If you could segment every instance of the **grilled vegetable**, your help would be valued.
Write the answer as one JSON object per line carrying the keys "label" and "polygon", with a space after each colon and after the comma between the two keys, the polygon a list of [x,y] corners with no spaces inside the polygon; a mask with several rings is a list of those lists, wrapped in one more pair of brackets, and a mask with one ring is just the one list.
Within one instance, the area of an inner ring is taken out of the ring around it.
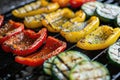
{"label": "grilled vegetable", "polygon": [[70,71],[76,63],[78,63],[85,60],[85,61],[89,61],[89,58],[85,55],[80,52],[76,51],[68,51],[60,53],[56,58],[55,57],[53,64],[54,62],[53,68],[52,66],[53,71],[52,71],[55,77],[59,80],[68,80],[69,75]]}
{"label": "grilled vegetable", "polygon": [[93,16],[96,8],[99,7],[103,6],[103,4],[97,1],[92,1],[94,2],[88,2],[82,5],[81,8],[86,14],[87,18],[90,18],[88,17]]}
{"label": "grilled vegetable", "polygon": [[84,61],[80,63],[74,66],[75,67],[71,70],[70,75],[70,79],[68,80],[110,80],[110,76],[108,71],[106,67],[105,67],[100,63],[93,61],[95,62],[92,62]]}
{"label": "grilled vegetable", "polygon": [[70,4],[73,8],[77,8],[84,4],[84,3],[92,1],[97,1],[95,0],[70,0]]}
{"label": "grilled vegetable", "polygon": [[52,75],[52,68],[53,62],[56,57],[57,56],[54,56],[50,58],[44,62],[43,67],[44,70],[46,74],[51,75]]}
{"label": "grilled vegetable", "polygon": [[55,12],[49,14],[44,17],[46,18],[42,20],[42,24],[49,30],[47,31],[54,32],[61,32],[59,31],[63,28],[61,27],[62,25],[63,24],[68,20],[73,17],[74,17],[74,12],[67,8],[63,8],[65,9],[60,9]]}
{"label": "grilled vegetable", "polygon": [[7,52],[11,52],[17,55],[25,56],[26,55],[30,54],[38,49],[43,43],[46,39],[47,35],[47,30],[44,28],[42,29],[37,33],[33,32],[35,31],[29,30],[24,30],[24,31],[20,33],[15,35],[16,36],[13,36],[4,42],[2,45],[3,50]]}
{"label": "grilled vegetable", "polygon": [[1,26],[2,25],[4,20],[4,16],[0,15],[0,28]]}
{"label": "grilled vegetable", "polygon": [[0,28],[0,44],[1,44],[5,41],[9,39],[10,37],[19,33],[24,29],[24,25],[22,23],[11,21],[13,20],[9,20],[9,22],[5,24],[5,25]]}
{"label": "grilled vegetable", "polygon": [[[71,22],[78,21],[82,22],[85,21],[86,17],[86,14],[81,10],[80,10],[76,12],[74,18],[70,19]],[[69,22],[69,21],[68,20],[68,22]]]}
{"label": "grilled vegetable", "polygon": [[115,22],[114,22],[117,27],[120,27],[120,14],[118,14],[116,20],[115,18]]}
{"label": "grilled vegetable", "polygon": [[99,26],[100,22],[98,17],[92,16],[88,21],[82,22],[77,19],[75,21],[74,18],[62,25],[62,29],[63,28],[61,32],[60,32],[63,37],[69,42],[70,42],[74,43],[79,41],[80,39],[84,37],[88,34],[92,32],[94,30]]}
{"label": "grilled vegetable", "polygon": [[[32,3],[23,7],[12,11],[12,14],[17,17],[22,18],[26,17],[27,16],[31,16],[44,13],[47,13],[57,10],[59,7],[58,3],[51,3],[47,4],[49,3],[44,0],[40,0],[42,1],[38,1],[34,3]],[[40,7],[40,5],[41,5],[41,6]]]}
{"label": "grilled vegetable", "polygon": [[32,29],[41,27],[42,26],[42,22],[40,22],[44,19],[44,15],[46,14],[41,14],[37,15],[25,17],[24,23],[27,28],[32,28]]}
{"label": "grilled vegetable", "polygon": [[[19,8],[12,11],[12,14],[17,17],[22,18],[24,18],[26,16],[34,15],[36,14],[30,14],[30,12],[35,12],[35,10],[37,10],[44,6],[44,7],[48,5],[48,2],[45,0],[38,0],[38,1],[31,3]],[[38,14],[39,14],[39,13],[38,12]],[[28,15],[28,14],[29,14],[30,15]]]}
{"label": "grilled vegetable", "polygon": [[60,6],[61,7],[67,7],[69,3],[69,0],[53,0],[51,1],[55,3],[56,1]]}
{"label": "grilled vegetable", "polygon": [[120,28],[115,28],[113,29],[112,27],[105,25],[98,27],[96,30],[86,36],[84,37],[86,38],[79,39],[81,40],[77,42],[77,46],[80,48],[87,50],[97,50],[106,48],[112,44],[115,43],[118,38],[119,38],[120,34]]}
{"label": "grilled vegetable", "polygon": [[104,6],[98,7],[97,8],[95,12],[95,14],[99,17],[101,21],[105,22],[109,22],[107,23],[114,21],[114,20],[118,14],[119,12],[120,14],[120,7],[116,6],[117,5],[108,4],[104,4]]}
{"label": "grilled vegetable", "polygon": [[120,42],[119,41],[115,43],[109,47],[108,52],[108,56],[110,60],[110,62],[116,65],[120,66]]}
{"label": "grilled vegetable", "polygon": [[56,55],[63,51],[64,51],[64,50],[66,47],[66,43],[57,39],[53,37],[50,37],[50,35],[47,39],[45,46],[40,50],[35,53],[28,56],[24,57],[19,56],[15,57],[15,61],[19,63],[31,66],[38,66],[43,64],[45,60],[49,59],[47,58],[51,58],[51,57]]}
{"label": "grilled vegetable", "polygon": [[[45,13],[48,13],[54,11],[59,8],[59,5],[56,3],[52,4],[50,4],[44,9],[43,10],[46,12],[44,13],[32,16],[25,17],[24,23],[27,28],[32,28],[32,29],[41,27],[42,25],[42,20],[44,19]],[[39,10],[38,12],[40,12]],[[43,9],[41,9],[41,10],[42,10]],[[49,10],[47,10],[47,9],[48,9]],[[46,10],[46,11],[45,11],[45,10]]]}

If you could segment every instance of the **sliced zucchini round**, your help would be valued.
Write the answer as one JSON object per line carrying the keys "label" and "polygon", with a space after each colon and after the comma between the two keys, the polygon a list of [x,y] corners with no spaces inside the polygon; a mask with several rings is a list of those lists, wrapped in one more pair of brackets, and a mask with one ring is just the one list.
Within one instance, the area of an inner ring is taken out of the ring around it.
{"label": "sliced zucchini round", "polygon": [[43,67],[44,72],[48,75],[52,75],[52,72],[51,72],[54,59],[57,57],[55,56],[54,56],[50,58],[44,62]]}
{"label": "sliced zucchini round", "polygon": [[93,61],[95,62],[84,61],[80,63],[74,66],[74,67],[71,71],[69,76],[69,80],[110,80],[109,72],[108,72],[107,68],[106,68],[101,64],[97,62]]}
{"label": "sliced zucchini round", "polygon": [[85,55],[80,52],[76,51],[67,51],[65,52],[64,52],[58,55],[56,59],[55,57],[53,68],[52,67],[54,77],[58,79],[59,80],[68,80],[69,73],[70,71],[76,63],[78,63],[84,60],[87,61],[91,60]]}
{"label": "sliced zucchini round", "polygon": [[96,1],[92,2],[88,2],[82,5],[81,9],[86,13],[87,17],[93,16],[96,8],[99,7],[103,6],[104,5],[100,2]]}
{"label": "sliced zucchini round", "polygon": [[109,47],[108,52],[108,56],[112,63],[113,63],[120,66],[120,41],[119,41],[115,43]]}
{"label": "sliced zucchini round", "polygon": [[116,6],[117,5],[108,4],[104,4],[104,6],[98,7],[97,8],[95,12],[95,14],[99,17],[101,21],[106,22],[108,23],[113,21],[120,12],[120,7]]}
{"label": "sliced zucchini round", "polygon": [[120,14],[118,14],[115,21],[115,25],[118,27],[120,27]]}

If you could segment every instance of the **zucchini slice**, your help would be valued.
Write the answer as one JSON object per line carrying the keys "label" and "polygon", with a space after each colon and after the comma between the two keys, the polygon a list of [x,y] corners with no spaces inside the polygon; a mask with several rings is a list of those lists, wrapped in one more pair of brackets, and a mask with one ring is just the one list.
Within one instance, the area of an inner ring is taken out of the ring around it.
{"label": "zucchini slice", "polygon": [[96,1],[92,2],[88,2],[82,5],[81,9],[86,13],[87,17],[93,16],[96,8],[99,7],[103,6],[104,5],[100,2]]}
{"label": "zucchini slice", "polygon": [[120,41],[119,41],[115,43],[109,47],[108,52],[108,56],[112,63],[113,63],[120,66]]}
{"label": "zucchini slice", "polygon": [[98,7],[97,8],[95,12],[95,14],[99,17],[101,21],[105,22],[109,23],[107,22],[112,22],[117,16],[120,12],[120,7],[116,6],[117,5],[108,4],[104,4],[104,6]]}
{"label": "zucchini slice", "polygon": [[70,71],[76,63],[78,63],[84,60],[87,61],[91,60],[85,55],[80,52],[76,51],[65,51],[67,52],[63,52],[56,57],[58,58],[55,58],[54,63],[52,70],[53,70],[53,75],[54,75],[56,79],[61,80],[68,80],[69,73]]}
{"label": "zucchini slice", "polygon": [[115,25],[118,27],[120,27],[120,14],[118,14],[115,21]]}
{"label": "zucchini slice", "polygon": [[51,73],[53,62],[56,56],[54,56],[50,58],[44,62],[43,67],[44,72],[48,75],[52,75],[52,71]]}
{"label": "zucchini slice", "polygon": [[108,72],[107,68],[106,68],[101,64],[97,62],[93,61],[95,62],[84,61],[80,63],[74,66],[74,67],[71,71],[69,77],[70,80],[110,80],[109,72]]}

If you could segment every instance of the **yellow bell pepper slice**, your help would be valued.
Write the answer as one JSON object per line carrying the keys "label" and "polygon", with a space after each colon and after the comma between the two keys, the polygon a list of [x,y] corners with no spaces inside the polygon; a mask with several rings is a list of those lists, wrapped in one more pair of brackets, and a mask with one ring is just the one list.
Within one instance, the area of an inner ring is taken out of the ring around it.
{"label": "yellow bell pepper slice", "polygon": [[98,27],[96,30],[86,36],[84,36],[86,37],[77,42],[77,47],[82,48],[80,49],[91,50],[98,50],[103,49],[108,47],[114,43],[115,43],[118,38],[119,38],[120,34],[120,28],[115,28],[113,29],[112,27],[105,25]]}
{"label": "yellow bell pepper slice", "polygon": [[[76,22],[74,21],[81,22],[85,21],[86,17],[86,14],[81,10],[80,10],[75,13],[75,17],[71,19],[70,18],[71,22]],[[69,22],[69,21],[68,20],[68,22]]]}
{"label": "yellow bell pepper slice", "polygon": [[23,17],[35,15],[43,13],[47,13],[57,10],[59,8],[59,4],[57,3],[49,3],[45,0],[40,0],[35,2],[34,2],[30,4],[26,5],[23,7],[13,10],[12,13],[13,15],[20,18],[25,18]]}
{"label": "yellow bell pepper slice", "polygon": [[[43,14],[33,15],[35,16],[29,16],[25,17],[24,22],[25,26],[28,28],[35,29],[33,28],[38,28],[42,26],[42,21],[44,18],[45,13],[41,13]],[[51,11],[50,12],[55,10],[59,7],[58,6],[57,4],[51,4],[49,7],[49,11],[47,12]],[[50,8],[50,6],[51,6],[51,7]]]}
{"label": "yellow bell pepper slice", "polygon": [[88,21],[82,22],[79,20],[74,20],[74,18],[62,25],[62,29],[63,28],[60,33],[68,42],[75,43],[79,41],[79,40],[85,36],[90,33],[98,27],[100,23],[99,18],[95,16],[92,16]]}
{"label": "yellow bell pepper slice", "polygon": [[62,29],[61,25],[62,27],[62,23],[63,25],[66,21],[75,16],[74,12],[71,10],[67,8],[63,8],[65,9],[60,9],[55,12],[49,14],[44,17],[46,18],[42,20],[42,24],[48,29],[48,31],[53,32],[57,33],[55,32],[60,32],[61,28]]}
{"label": "yellow bell pepper slice", "polygon": [[24,21],[25,27],[33,29],[37,28],[42,27],[42,20],[44,19],[44,15],[47,15],[45,14],[40,14],[38,15],[37,15],[25,17]]}

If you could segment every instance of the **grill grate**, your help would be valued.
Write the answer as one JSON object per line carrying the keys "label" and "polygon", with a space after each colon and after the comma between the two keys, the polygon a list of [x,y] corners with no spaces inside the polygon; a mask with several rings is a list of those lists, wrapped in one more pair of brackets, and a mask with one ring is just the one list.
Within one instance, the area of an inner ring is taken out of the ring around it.
{"label": "grill grate", "polygon": [[[19,64],[15,62],[14,61],[14,55],[6,53],[0,48],[0,76],[2,80],[52,80],[52,77],[49,76],[44,73],[42,68],[43,68],[42,66],[38,67],[31,67]],[[72,44],[66,41],[59,33],[55,34],[56,33],[50,33],[50,32],[47,34],[55,37],[59,39],[67,42],[67,49],[65,50],[75,50],[80,51],[84,53],[89,57],[93,60],[92,61],[96,60],[96,61],[100,62],[106,66],[110,72],[111,76],[111,80],[120,80],[120,68],[109,63],[108,58],[107,60],[106,54],[108,49],[107,48],[103,50],[95,51],[88,51],[77,48],[75,44]],[[23,21],[19,19],[18,19],[13,16],[12,16],[11,12],[12,8],[11,10],[5,13],[3,13],[5,16],[5,21],[10,20],[8,19],[12,19],[16,21]],[[105,3],[111,3],[117,5],[119,5],[120,3],[120,1],[118,0],[97,0],[102,2]],[[25,3],[21,5],[19,5],[19,7],[24,5],[25,4],[29,3],[27,2],[23,2]],[[33,0],[31,0],[32,3]]]}

